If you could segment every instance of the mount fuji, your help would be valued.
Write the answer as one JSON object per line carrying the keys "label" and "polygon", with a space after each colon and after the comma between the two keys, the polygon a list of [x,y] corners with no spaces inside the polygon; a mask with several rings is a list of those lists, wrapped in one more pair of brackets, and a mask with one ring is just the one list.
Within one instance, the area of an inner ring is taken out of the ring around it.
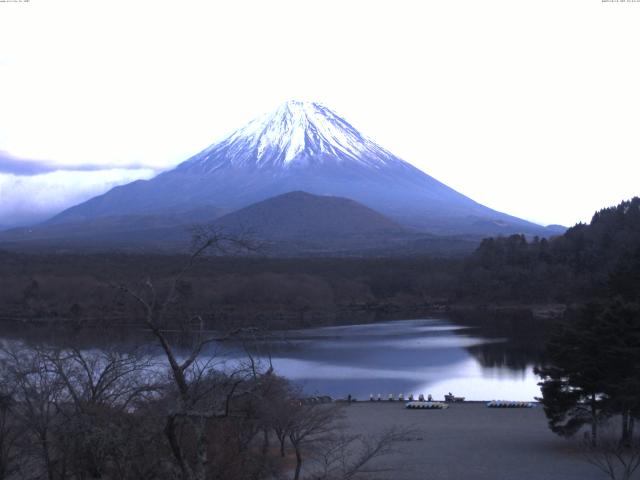
{"label": "mount fuji", "polygon": [[140,180],[118,187],[62,212],[38,228],[55,227],[56,232],[65,225],[102,222],[119,223],[126,219],[179,217],[183,219],[209,220],[273,197],[299,190],[315,195],[348,198],[378,212],[409,231],[441,235],[463,235],[480,236],[516,233],[546,236],[557,232],[524,220],[493,210],[478,203],[440,182],[376,144],[331,110],[319,103],[288,101],[275,110],[250,122],[221,141],[208,147],[171,170],[160,174],[151,180]]}

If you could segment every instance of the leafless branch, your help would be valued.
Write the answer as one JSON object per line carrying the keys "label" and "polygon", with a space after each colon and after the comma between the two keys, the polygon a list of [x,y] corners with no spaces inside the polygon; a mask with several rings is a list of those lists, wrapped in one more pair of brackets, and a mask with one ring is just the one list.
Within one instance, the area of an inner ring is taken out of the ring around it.
{"label": "leafless branch", "polygon": [[634,474],[640,467],[640,438],[632,438],[629,444],[623,444],[619,439],[615,438],[611,435],[601,435],[597,445],[593,446],[589,440],[585,439],[582,444],[581,448],[584,459],[606,475],[612,480],[630,480]]}

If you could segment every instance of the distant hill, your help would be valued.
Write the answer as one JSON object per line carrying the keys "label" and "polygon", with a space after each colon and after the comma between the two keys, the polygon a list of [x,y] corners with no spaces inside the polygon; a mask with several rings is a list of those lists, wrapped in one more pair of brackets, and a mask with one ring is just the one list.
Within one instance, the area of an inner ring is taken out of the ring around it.
{"label": "distant hill", "polygon": [[273,256],[400,256],[428,254],[446,256],[470,253],[482,239],[476,236],[441,237],[412,230],[357,202],[346,198],[314,195],[299,190],[274,197],[221,216],[221,210],[212,207],[179,213],[160,215],[125,215],[100,217],[90,220],[68,220],[64,222],[48,222],[35,227],[14,229],[0,233],[0,247],[19,250],[96,251],[115,250],[135,252],[171,251],[186,251],[190,244],[192,226],[207,225],[231,234],[248,237],[260,246],[258,254]]}
{"label": "distant hill", "polygon": [[257,240],[265,242],[264,247],[271,251],[288,252],[293,253],[350,250],[363,250],[400,246],[416,236],[415,232],[411,232],[385,216],[357,202],[346,198],[314,195],[299,190],[274,197],[254,204],[224,216],[215,221],[214,225],[232,233],[248,233]]}
{"label": "distant hill", "polygon": [[545,229],[549,236],[556,236],[564,234],[567,230],[567,227],[560,225],[554,224],[550,224],[545,227]]}
{"label": "distant hill", "polygon": [[267,238],[316,237],[336,237],[356,235],[387,234],[407,234],[407,230],[396,222],[377,212],[355,201],[346,198],[314,195],[299,190],[274,197],[251,205],[217,219],[214,223],[229,230],[235,231],[247,227],[260,236]]}

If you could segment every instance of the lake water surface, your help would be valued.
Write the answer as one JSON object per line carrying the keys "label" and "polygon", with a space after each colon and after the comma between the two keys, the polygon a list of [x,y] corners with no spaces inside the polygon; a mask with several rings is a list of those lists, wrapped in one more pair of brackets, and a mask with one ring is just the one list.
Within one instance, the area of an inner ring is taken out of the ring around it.
{"label": "lake water surface", "polygon": [[[533,367],[540,359],[541,340],[538,327],[532,329],[528,321],[498,323],[493,317],[487,323],[492,327],[464,327],[442,317],[413,320],[398,320],[365,324],[313,328],[275,332],[265,339],[250,342],[215,344],[202,352],[203,358],[217,356],[216,361],[232,366],[246,359],[248,350],[266,366],[270,358],[277,373],[294,381],[308,394],[330,395],[335,398],[345,398],[349,394],[361,401],[380,394],[385,400],[388,396],[430,394],[436,399],[442,399],[447,392],[473,400],[503,399],[529,401],[540,395],[537,378],[533,373]],[[151,334],[140,329],[110,328],[102,333],[91,329],[83,329],[73,332],[53,328],[49,330],[35,328],[23,331],[5,326],[2,340],[61,346],[73,345],[88,350],[116,346],[119,350],[130,351],[141,346],[164,363],[164,358]],[[172,338],[177,344],[190,345],[193,338]]]}
{"label": "lake water surface", "polygon": [[478,329],[459,326],[444,320],[423,319],[345,326],[336,326],[282,332],[282,338],[260,342],[257,352],[263,358],[270,356],[276,372],[295,381],[309,394],[324,394],[343,399],[349,394],[361,400],[380,394],[386,399],[388,395],[432,394],[435,399],[442,399],[447,392],[473,400],[505,399],[516,400],[532,400],[541,394],[533,370],[534,360],[527,357],[526,349],[522,349],[506,338],[486,338]]}

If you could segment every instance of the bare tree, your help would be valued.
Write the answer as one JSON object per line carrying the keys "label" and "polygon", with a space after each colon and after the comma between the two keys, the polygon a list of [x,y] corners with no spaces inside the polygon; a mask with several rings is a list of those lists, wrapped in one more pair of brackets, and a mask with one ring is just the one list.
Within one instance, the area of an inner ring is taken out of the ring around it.
{"label": "bare tree", "polygon": [[582,452],[585,460],[609,477],[612,480],[630,480],[634,474],[640,467],[640,438],[630,438],[623,442],[611,435],[603,435],[601,434],[597,445],[594,446],[590,441],[584,441],[582,445]]}
{"label": "bare tree", "polygon": [[65,403],[58,405],[58,411],[64,421],[58,428],[56,444],[69,454],[67,465],[77,477],[103,478],[115,458],[123,453],[123,446],[131,443],[122,433],[129,421],[127,414],[133,411],[134,406],[157,394],[159,387],[153,365],[149,357],[136,353],[120,352],[112,349],[84,352],[76,348],[41,350],[47,372],[61,381],[65,390]]}
{"label": "bare tree", "polygon": [[278,442],[278,449],[281,457],[285,458],[285,447],[288,437],[289,431],[296,413],[297,407],[300,403],[300,392],[292,387],[289,381],[273,373],[271,367],[261,378],[261,389],[255,392],[257,404],[256,416],[260,419],[260,424],[263,431],[263,454],[268,450],[270,434],[274,433]]}
{"label": "bare tree", "polygon": [[6,378],[13,386],[16,405],[14,416],[24,430],[26,436],[25,443],[22,453],[25,458],[31,458],[31,465],[41,465],[46,477],[51,480],[64,477],[66,470],[66,456],[55,446],[55,432],[60,423],[59,406],[66,401],[64,386],[58,377],[50,374],[46,366],[46,361],[43,355],[37,350],[24,348],[12,348],[4,351],[4,357]]}
{"label": "bare tree", "polygon": [[150,401],[136,410],[133,414],[124,416],[117,433],[116,449],[112,457],[113,464],[112,475],[113,480],[152,480],[168,478],[172,478],[173,466],[172,458],[163,434],[163,426],[164,416],[156,411],[156,402]]}
{"label": "bare tree", "polygon": [[17,443],[22,435],[22,430],[14,417],[15,402],[11,393],[9,393],[9,386],[5,384],[0,392],[0,480],[4,480],[10,478],[19,468]]}
{"label": "bare tree", "polygon": [[336,405],[314,404],[306,404],[300,403],[293,408],[288,427],[288,437],[295,453],[296,461],[294,476],[294,480],[299,480],[303,462],[303,452],[305,448],[320,443],[327,440],[336,427],[337,422],[341,416],[341,412]]}
{"label": "bare tree", "polygon": [[[153,382],[154,375],[148,360],[133,354],[110,351],[96,351],[84,352],[74,348],[58,349],[22,345],[5,350],[2,356],[4,389],[13,393],[0,412],[5,414],[4,420],[22,433],[20,444],[10,444],[28,466],[29,475],[43,475],[50,480],[72,478],[101,478],[107,471],[115,458],[121,454],[125,438],[121,433],[125,424],[130,421],[135,403],[144,401],[152,391],[158,392]],[[11,418],[6,415],[10,409]]]}
{"label": "bare tree", "polygon": [[376,436],[348,435],[343,431],[339,431],[328,438],[324,443],[323,448],[317,449],[313,459],[318,466],[317,471],[307,476],[307,480],[353,480],[361,478],[367,478],[371,475],[392,471],[391,469],[374,461],[378,459],[397,452],[395,447],[398,442],[403,440],[413,433],[412,430],[391,428]]}
{"label": "bare tree", "polygon": [[90,408],[105,406],[114,409],[128,410],[132,404],[158,392],[159,386],[158,374],[154,374],[154,365],[150,357],[136,352],[120,352],[114,349],[106,349],[90,352],[84,352],[76,348],[50,350],[42,352],[46,363],[46,368],[61,379],[77,411],[83,412]]}
{"label": "bare tree", "polygon": [[[177,394],[175,405],[168,413],[164,431],[183,480],[205,480],[209,460],[208,455],[207,422],[213,419],[227,417],[229,413],[229,403],[238,388],[246,379],[245,371],[237,371],[228,376],[218,375],[210,360],[204,362],[199,358],[204,348],[216,340],[220,341],[229,338],[235,331],[224,336],[204,338],[202,317],[197,315],[183,320],[190,324],[197,324],[195,344],[185,356],[181,357],[171,344],[165,328],[170,312],[180,300],[180,289],[186,274],[192,269],[198,259],[207,253],[224,254],[253,249],[252,243],[245,238],[226,234],[219,230],[203,228],[194,229],[192,252],[185,265],[173,279],[165,295],[159,295],[150,279],[146,280],[144,291],[138,292],[124,285],[119,289],[132,298],[143,309],[143,321],[159,343],[169,367],[170,374]],[[194,439],[195,451],[195,461],[189,461],[178,431],[184,421],[189,426]],[[206,398],[214,401],[202,401]],[[224,402],[217,402],[222,398]]]}

